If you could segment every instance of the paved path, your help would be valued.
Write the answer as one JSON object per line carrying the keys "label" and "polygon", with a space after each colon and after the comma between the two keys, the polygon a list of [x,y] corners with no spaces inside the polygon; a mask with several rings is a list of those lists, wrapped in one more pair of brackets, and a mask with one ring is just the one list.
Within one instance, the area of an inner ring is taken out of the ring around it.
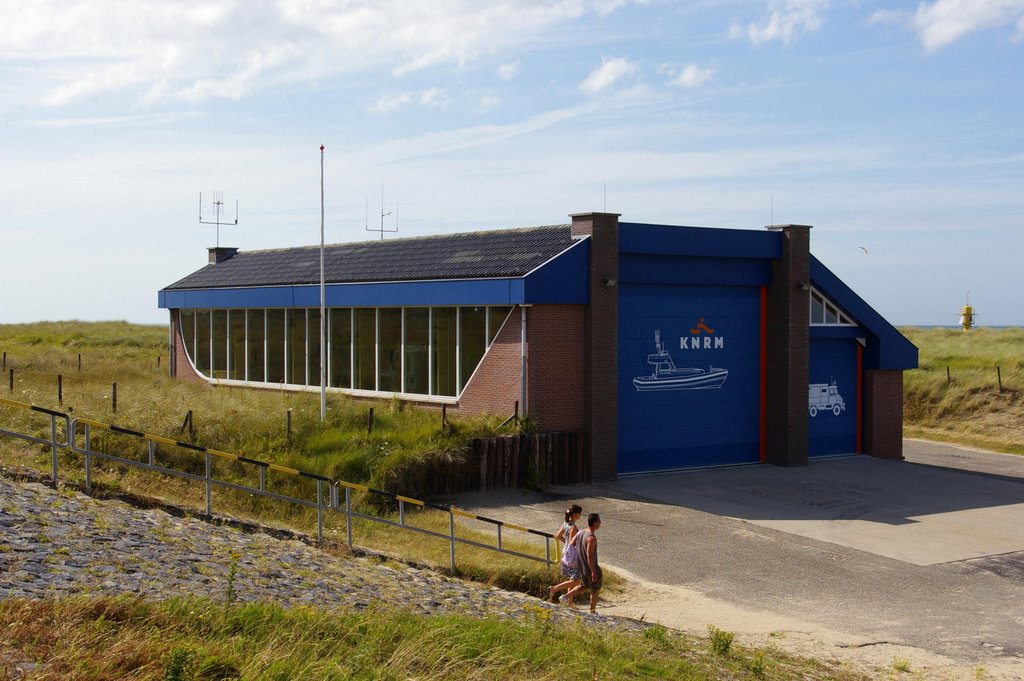
{"label": "paved path", "polygon": [[753,466],[621,479],[614,484],[567,487],[548,495],[475,495],[458,500],[472,510],[536,527],[556,528],[568,500],[602,514],[601,551],[603,561],[657,585],[681,587],[695,600],[708,599],[722,609],[737,608],[767,622],[799,622],[846,635],[846,646],[867,646],[886,641],[928,651],[964,665],[992,665],[1010,671],[1005,678],[1024,678],[1024,458],[907,441],[905,462],[884,461],[864,456],[817,460],[802,469]]}

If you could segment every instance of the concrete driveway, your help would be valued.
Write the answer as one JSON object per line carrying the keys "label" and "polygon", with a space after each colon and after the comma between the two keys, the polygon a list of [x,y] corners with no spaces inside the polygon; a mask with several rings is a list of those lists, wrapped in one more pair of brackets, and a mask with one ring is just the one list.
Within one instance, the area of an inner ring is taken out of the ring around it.
{"label": "concrete driveway", "polygon": [[907,439],[904,444],[905,461],[893,462],[862,456],[815,460],[807,467],[790,469],[762,466],[713,469],[663,475],[622,478],[616,483],[559,488],[548,494],[478,494],[459,498],[460,505],[485,515],[555,531],[568,501],[602,514],[601,561],[649,584],[682,589],[661,591],[662,599],[710,603],[711,623],[737,609],[750,615],[736,622],[756,629],[809,627],[840,634],[841,646],[854,648],[881,645],[909,646],[964,665],[988,665],[1005,673],[1004,678],[1024,678],[1024,457],[987,453]]}

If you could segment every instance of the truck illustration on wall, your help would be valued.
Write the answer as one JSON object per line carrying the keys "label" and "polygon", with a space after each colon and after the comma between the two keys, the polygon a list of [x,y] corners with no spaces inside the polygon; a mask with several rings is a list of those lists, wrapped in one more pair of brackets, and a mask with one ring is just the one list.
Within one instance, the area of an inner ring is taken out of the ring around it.
{"label": "truck illustration on wall", "polygon": [[845,402],[838,390],[837,385],[834,380],[831,384],[821,383],[809,384],[808,397],[808,407],[810,417],[815,417],[820,410],[830,411],[837,417],[845,410]]}

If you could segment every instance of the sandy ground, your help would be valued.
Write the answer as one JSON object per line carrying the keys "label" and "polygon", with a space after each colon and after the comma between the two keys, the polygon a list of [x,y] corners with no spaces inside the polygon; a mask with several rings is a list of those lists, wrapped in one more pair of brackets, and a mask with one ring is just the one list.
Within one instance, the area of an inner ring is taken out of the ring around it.
{"label": "sandy ground", "polygon": [[[710,599],[691,589],[648,582],[623,569],[607,565],[628,582],[623,592],[603,594],[598,609],[600,613],[641,619],[698,636],[706,636],[708,624],[733,633],[737,643],[756,648],[775,648],[800,656],[838,661],[843,668],[861,672],[876,678],[908,678],[950,681],[986,679],[1002,681],[1024,680],[1024,670],[1019,663],[997,661],[987,665],[966,664],[921,649],[874,640],[859,640],[848,634],[816,626],[807,622],[769,613],[745,610],[724,602]],[[896,670],[897,662],[901,668],[909,667],[909,672]]]}

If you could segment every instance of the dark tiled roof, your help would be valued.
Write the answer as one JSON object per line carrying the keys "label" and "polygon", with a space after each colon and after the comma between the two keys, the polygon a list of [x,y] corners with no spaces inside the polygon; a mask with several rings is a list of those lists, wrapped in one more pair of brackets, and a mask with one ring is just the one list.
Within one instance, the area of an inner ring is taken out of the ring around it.
{"label": "dark tiled roof", "polygon": [[[325,245],[325,280],[330,283],[406,281],[449,279],[517,277],[524,275],[574,244],[569,224],[539,227],[451,234]],[[319,246],[242,252],[227,260],[207,266],[168,286],[163,290],[314,284],[320,281]]]}

